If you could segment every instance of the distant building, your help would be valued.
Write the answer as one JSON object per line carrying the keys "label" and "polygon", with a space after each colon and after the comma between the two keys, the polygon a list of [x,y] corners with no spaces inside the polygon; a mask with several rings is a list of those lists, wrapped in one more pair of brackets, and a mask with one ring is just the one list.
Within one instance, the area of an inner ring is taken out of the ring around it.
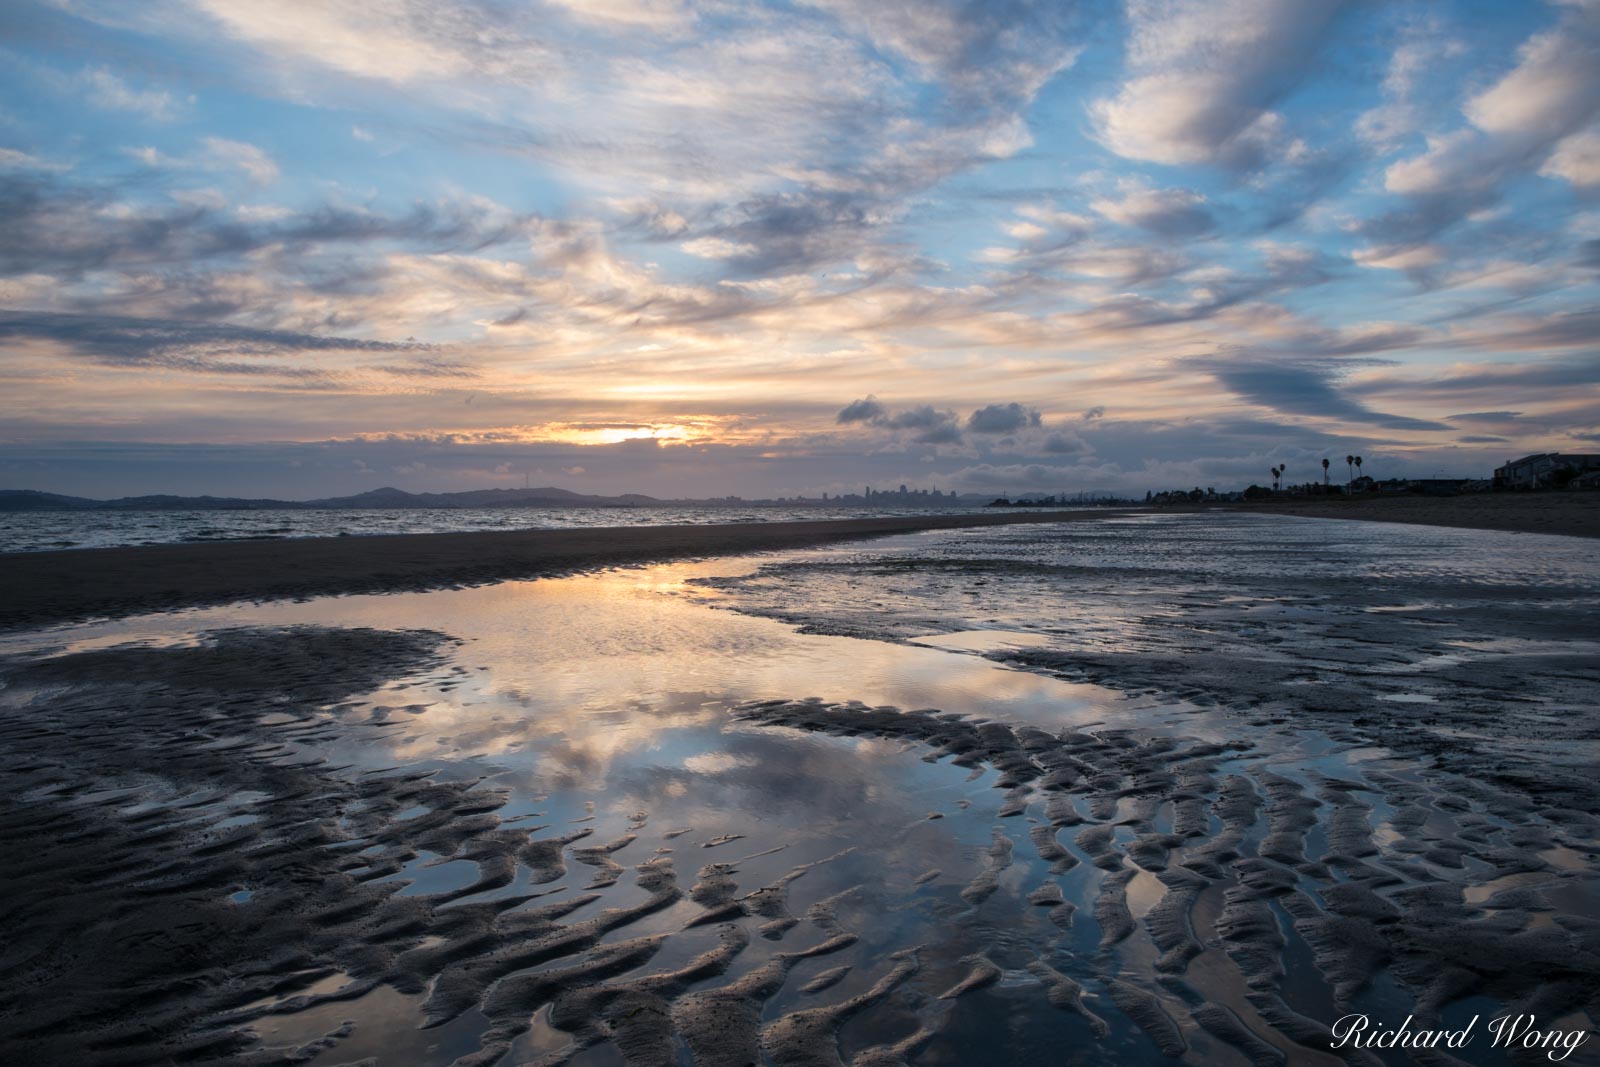
{"label": "distant building", "polygon": [[1493,486],[1500,489],[1524,490],[1559,487],[1582,478],[1591,471],[1600,470],[1600,454],[1579,454],[1539,453],[1509,462],[1494,471]]}
{"label": "distant building", "polygon": [[1454,495],[1467,491],[1472,480],[1462,478],[1418,478],[1405,481],[1404,492],[1426,495]]}

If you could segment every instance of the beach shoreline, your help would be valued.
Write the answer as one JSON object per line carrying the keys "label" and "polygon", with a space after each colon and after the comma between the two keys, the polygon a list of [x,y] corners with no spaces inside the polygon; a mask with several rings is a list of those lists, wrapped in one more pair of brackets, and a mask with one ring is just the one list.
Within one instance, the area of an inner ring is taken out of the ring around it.
{"label": "beach shoreline", "polygon": [[1134,515],[1189,514],[1221,510],[1304,518],[1326,518],[1600,538],[1600,494],[1571,493],[1278,501],[1058,511],[951,514],[860,519],[702,525],[605,527],[150,545],[0,554],[0,584],[9,594],[0,608],[0,632],[55,624],[249,600],[262,601],[349,594],[412,591],[568,574],[594,568],[801,548],[922,531],[1002,525],[1079,522]]}
{"label": "beach shoreline", "polygon": [[1134,514],[1129,510],[1100,509],[1033,513],[982,513],[865,519],[710,525],[608,527],[157,545],[0,554],[0,586],[8,591],[0,610],[0,631],[26,629],[59,623],[250,600],[263,601],[346,594],[410,591],[566,574],[594,568],[817,546],[843,541],[933,530],[1013,524],[1074,522]]}
{"label": "beach shoreline", "polygon": [[1427,496],[1293,498],[1239,503],[1162,506],[1161,513],[1190,513],[1218,509],[1295,517],[1340,519],[1595,538],[1600,536],[1600,492],[1549,492],[1541,493],[1487,493],[1445,497]]}

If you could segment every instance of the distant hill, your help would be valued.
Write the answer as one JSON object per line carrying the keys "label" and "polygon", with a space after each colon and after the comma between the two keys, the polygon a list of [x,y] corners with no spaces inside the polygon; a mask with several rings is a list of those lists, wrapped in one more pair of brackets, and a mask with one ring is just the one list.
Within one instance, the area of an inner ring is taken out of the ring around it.
{"label": "distant hill", "polygon": [[150,495],[101,500],[26,490],[0,490],[0,511],[79,510],[247,510],[297,508],[307,505],[271,499],[252,499],[208,496],[190,497],[171,495]]}
{"label": "distant hill", "polygon": [[319,499],[307,502],[306,506],[341,509],[352,508],[461,508],[607,506],[646,506],[661,503],[657,498],[636,494],[628,494],[613,497],[588,495],[554,487],[472,490],[449,493],[409,493],[390,486],[351,496]]}
{"label": "distant hill", "polygon": [[473,490],[450,493],[410,493],[391,486],[354,495],[305,501],[202,496],[152,495],[101,500],[29,490],[0,490],[0,512],[87,510],[244,510],[317,508],[342,509],[544,507],[641,507],[667,503],[647,495],[593,496],[554,487]]}
{"label": "distant hill", "polygon": [[0,511],[69,510],[96,507],[98,502],[90,499],[29,490],[0,490]]}
{"label": "distant hill", "polygon": [[412,493],[389,486],[353,495],[304,501],[204,496],[152,495],[101,500],[30,490],[0,490],[0,512],[98,510],[257,510],[280,509],[436,509],[697,506],[766,507],[773,506],[905,507],[916,508],[985,504],[989,497],[972,495],[879,492],[870,497],[851,496],[823,501],[812,499],[746,500],[735,497],[708,500],[664,499],[633,493],[611,496],[589,495],[551,486],[507,489],[484,489],[445,493]]}

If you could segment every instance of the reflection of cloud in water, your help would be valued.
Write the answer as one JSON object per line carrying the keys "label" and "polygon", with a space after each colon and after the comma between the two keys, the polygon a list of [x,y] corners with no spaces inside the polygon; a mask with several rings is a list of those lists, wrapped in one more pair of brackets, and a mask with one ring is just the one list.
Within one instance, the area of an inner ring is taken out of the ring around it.
{"label": "reflection of cloud in water", "polygon": [[[726,707],[743,700],[810,695],[1032,720],[1055,726],[1099,721],[1123,701],[1093,686],[1074,686],[934,649],[797,633],[782,623],[708,609],[700,600],[679,595],[690,577],[747,573],[753,562],[723,560],[421,594],[341,597],[309,602],[199,610],[104,626],[107,637],[164,628],[181,633],[248,620],[256,626],[315,620],[328,624],[434,628],[465,639],[454,669],[431,677],[449,688],[425,694],[409,682],[372,694],[368,703],[395,708],[422,701],[427,709],[417,714],[392,713],[384,752],[340,751],[339,756],[360,763],[486,759],[516,776],[563,788],[604,783],[613,762],[660,745],[665,734],[724,721]],[[684,751],[676,765],[700,752]]]}
{"label": "reflection of cloud in water", "polygon": [[683,761],[683,767],[694,773],[704,775],[712,775],[724,773],[740,767],[753,765],[753,761],[745,757],[740,757],[724,751],[719,751],[690,756]]}

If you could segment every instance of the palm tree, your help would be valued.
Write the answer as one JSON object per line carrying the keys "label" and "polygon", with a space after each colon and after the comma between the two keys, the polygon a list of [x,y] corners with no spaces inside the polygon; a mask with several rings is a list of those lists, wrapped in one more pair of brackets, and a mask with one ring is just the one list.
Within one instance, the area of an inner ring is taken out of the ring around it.
{"label": "palm tree", "polygon": [[1280,470],[1276,465],[1270,469],[1270,473],[1272,474],[1274,482],[1274,491],[1277,491],[1278,487],[1278,482],[1280,474]]}
{"label": "palm tree", "polygon": [[1354,465],[1356,470],[1359,471],[1362,465],[1362,457],[1358,456],[1354,456]]}
{"label": "palm tree", "polygon": [[1354,477],[1353,466],[1355,459],[1355,455],[1347,455],[1346,459],[1348,472],[1347,487],[1347,491],[1353,490],[1353,481]]}
{"label": "palm tree", "polygon": [[1325,483],[1325,490],[1328,484],[1328,472],[1330,465],[1329,459],[1325,458],[1322,461],[1322,468],[1324,469]]}

